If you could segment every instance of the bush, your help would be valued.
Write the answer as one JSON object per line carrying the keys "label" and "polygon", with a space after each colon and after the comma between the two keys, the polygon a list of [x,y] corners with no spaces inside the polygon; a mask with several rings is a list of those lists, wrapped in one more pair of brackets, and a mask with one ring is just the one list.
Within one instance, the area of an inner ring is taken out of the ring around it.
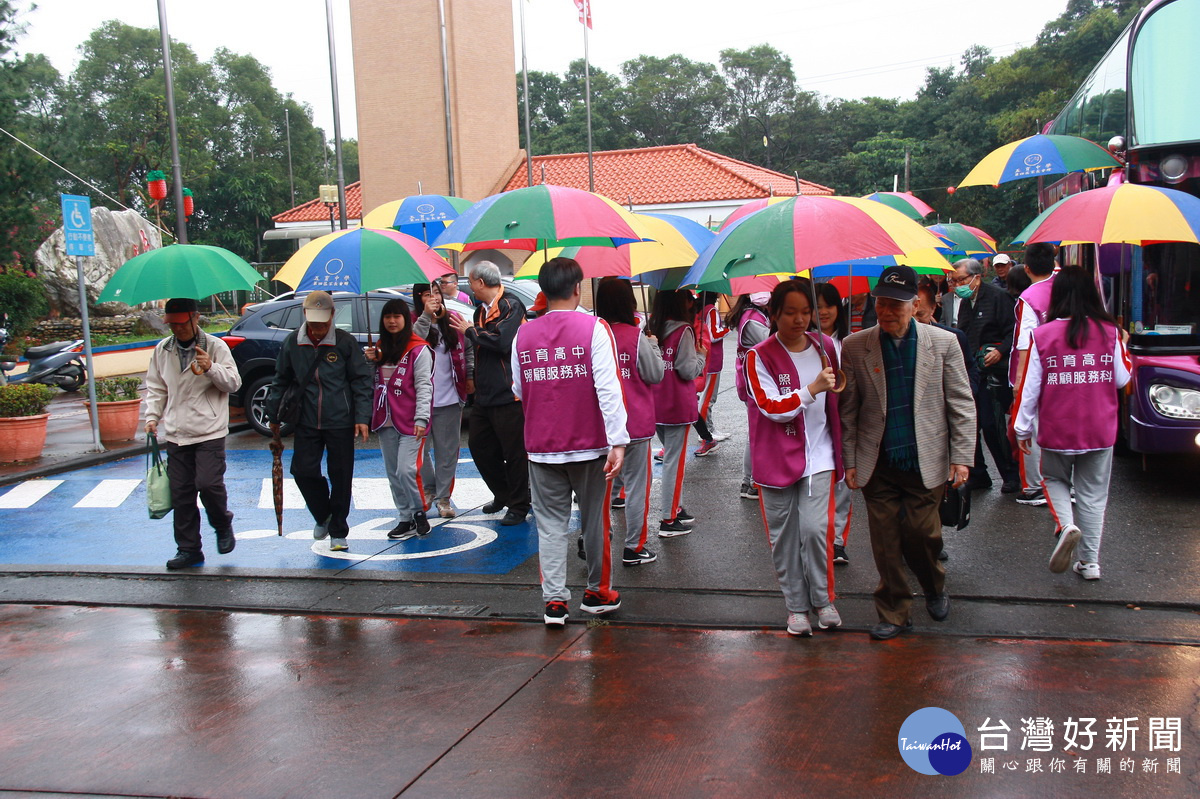
{"label": "bush", "polygon": [[49,308],[43,284],[39,279],[13,273],[0,274],[0,312],[7,313],[9,334],[13,336],[23,335],[31,330],[39,319],[47,315]]}
{"label": "bush", "polygon": [[124,376],[105,378],[97,380],[95,386],[97,402],[109,402],[140,399],[138,389],[141,382],[140,378],[135,376]]}
{"label": "bush", "polygon": [[0,386],[0,417],[7,418],[39,415],[46,412],[46,407],[54,396],[56,392],[50,387],[42,384],[8,384]]}

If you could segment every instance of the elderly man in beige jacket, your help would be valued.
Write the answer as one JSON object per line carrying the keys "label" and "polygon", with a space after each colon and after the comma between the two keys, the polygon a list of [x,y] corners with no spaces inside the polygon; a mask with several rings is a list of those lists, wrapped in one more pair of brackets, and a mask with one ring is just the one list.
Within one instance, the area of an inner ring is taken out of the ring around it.
{"label": "elderly man in beige jacket", "polygon": [[241,378],[226,342],[200,331],[196,301],[180,297],[167,301],[164,318],[173,333],[154,348],[147,373],[146,433],[156,435],[160,422],[164,428],[173,510],[173,521],[178,553],[165,564],[171,570],[197,566],[204,562],[200,532],[200,518],[196,500],[197,494],[217,535],[217,549],[222,555],[232,551],[236,544],[224,481],[225,465],[225,439],[228,433],[228,396],[241,386]]}
{"label": "elderly man in beige jacket", "polygon": [[879,622],[871,631],[872,638],[886,640],[911,629],[912,593],[903,564],[913,571],[925,594],[928,611],[936,622],[948,617],[949,598],[944,589],[945,569],[937,557],[942,548],[939,506],[947,481],[957,486],[966,481],[975,451],[975,407],[957,338],[949,332],[912,322],[918,281],[912,267],[898,266],[885,269],[872,293],[876,299],[877,325],[848,337],[843,344],[842,362],[847,384],[840,401],[846,481],[852,489],[862,488],[867,507],[871,546],[880,581],[874,595]]}

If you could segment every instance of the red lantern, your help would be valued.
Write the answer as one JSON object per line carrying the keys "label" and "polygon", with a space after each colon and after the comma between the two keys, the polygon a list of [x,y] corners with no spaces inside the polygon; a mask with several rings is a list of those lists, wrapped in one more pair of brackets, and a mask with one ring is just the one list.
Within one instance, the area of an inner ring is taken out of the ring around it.
{"label": "red lantern", "polygon": [[182,190],[183,198],[183,210],[186,217],[190,217],[194,212],[194,203],[193,194],[190,189],[185,188]]}
{"label": "red lantern", "polygon": [[956,191],[956,187],[952,186],[948,186],[946,190],[947,194],[953,195]]}
{"label": "red lantern", "polygon": [[157,202],[166,198],[167,194],[167,186],[165,173],[160,170],[154,170],[147,173],[146,177],[148,193],[151,199]]}

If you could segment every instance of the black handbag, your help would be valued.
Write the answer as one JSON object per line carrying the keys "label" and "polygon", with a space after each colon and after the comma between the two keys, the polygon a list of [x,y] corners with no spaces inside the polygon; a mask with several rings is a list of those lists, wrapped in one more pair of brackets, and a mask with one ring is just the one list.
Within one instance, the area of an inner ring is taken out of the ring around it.
{"label": "black handbag", "polygon": [[312,380],[319,365],[320,360],[319,353],[314,359],[311,369],[301,384],[293,383],[286,388],[280,400],[276,414],[276,421],[281,425],[295,426],[300,420],[304,396],[308,384]]}
{"label": "black handbag", "polygon": [[971,492],[965,483],[956,488],[949,481],[945,487],[939,509],[940,519],[942,526],[961,530],[969,525],[971,513]]}

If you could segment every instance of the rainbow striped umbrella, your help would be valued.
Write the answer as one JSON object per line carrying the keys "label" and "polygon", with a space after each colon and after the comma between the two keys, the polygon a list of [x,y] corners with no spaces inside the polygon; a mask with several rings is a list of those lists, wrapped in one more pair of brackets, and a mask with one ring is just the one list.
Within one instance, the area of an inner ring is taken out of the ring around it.
{"label": "rainbow striped umbrella", "polygon": [[864,198],[878,202],[899,211],[912,220],[919,222],[926,216],[935,211],[932,207],[908,192],[877,192],[864,196]]}
{"label": "rainbow striped umbrella", "polygon": [[1047,242],[1068,244],[1083,243],[1107,244],[1120,243],[1141,245],[1171,242],[1200,243],[1200,199],[1179,190],[1124,183],[1116,186],[1097,188],[1066,197],[1047,209],[1017,235],[1012,244]]}
{"label": "rainbow striped umbrella", "polygon": [[[694,245],[674,226],[668,221],[648,215],[629,213],[628,220],[635,230],[645,240],[618,247],[608,246],[586,246],[552,247],[534,252],[515,274],[516,278],[536,278],[542,265],[556,257],[567,257],[576,260],[582,267],[585,279],[613,276],[630,278],[658,270],[681,269],[684,273],[695,261],[699,254]],[[715,234],[708,233],[710,240]]]}
{"label": "rainbow striped umbrella", "polygon": [[383,204],[370,212],[362,219],[362,227],[374,229],[393,229],[421,240],[427,244],[438,236],[451,222],[472,205],[470,201],[458,197],[430,194],[419,194]]}
{"label": "rainbow striped umbrella", "polygon": [[512,190],[485,198],[460,215],[433,243],[432,247],[465,251],[481,249],[521,249],[530,251],[569,246],[595,246],[614,247],[642,240],[627,218],[630,213],[609,199],[596,194],[563,186],[539,185]]}
{"label": "rainbow striped umbrella", "polygon": [[958,185],[962,187],[979,185],[995,186],[1012,181],[1042,176],[1120,167],[1121,163],[1109,152],[1095,143],[1080,137],[1048,134],[1039,134],[1004,145],[985,156]]}
{"label": "rainbow striped umbrella", "polygon": [[723,231],[739,220],[749,215],[791,198],[783,196],[771,196],[750,201],[746,203],[733,212],[723,221],[717,232]]}
{"label": "rainbow striped umbrella", "polygon": [[313,240],[296,252],[273,278],[298,290],[346,291],[357,294],[378,288],[410,283],[429,282],[453,270],[446,260],[420,240],[394,230],[375,230],[360,228],[335,232]]}
{"label": "rainbow striped umbrella", "polygon": [[977,228],[974,229],[977,233],[958,223],[942,223],[928,226],[924,228],[952,245],[947,254],[960,257],[990,257],[996,254],[995,242]]}

